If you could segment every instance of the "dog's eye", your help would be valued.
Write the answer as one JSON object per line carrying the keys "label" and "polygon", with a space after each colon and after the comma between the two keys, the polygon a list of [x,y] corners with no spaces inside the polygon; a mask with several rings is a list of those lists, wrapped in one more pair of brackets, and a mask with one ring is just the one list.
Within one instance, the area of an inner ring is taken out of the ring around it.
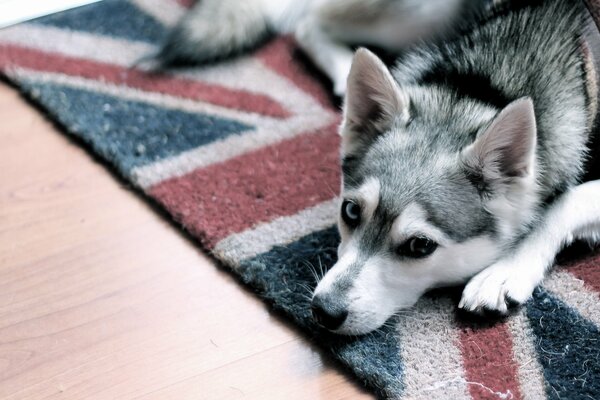
{"label": "dog's eye", "polygon": [[414,237],[401,244],[397,250],[399,255],[412,258],[423,258],[428,256],[432,254],[437,248],[438,244],[430,239],[425,237]]}
{"label": "dog's eye", "polygon": [[356,227],[360,222],[360,216],[361,212],[360,207],[357,203],[349,200],[345,200],[342,205],[341,214],[344,221],[348,226],[352,227]]}

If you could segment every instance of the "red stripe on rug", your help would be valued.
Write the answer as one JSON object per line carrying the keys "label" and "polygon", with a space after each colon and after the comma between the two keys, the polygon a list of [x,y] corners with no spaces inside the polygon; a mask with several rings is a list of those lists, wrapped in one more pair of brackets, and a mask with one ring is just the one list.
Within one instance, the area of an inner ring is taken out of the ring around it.
{"label": "red stripe on rug", "polygon": [[167,210],[209,249],[222,239],[232,234],[241,232],[259,223],[273,220],[278,217],[292,215],[300,211],[335,197],[338,191],[340,176],[338,157],[339,137],[336,124],[309,134],[303,134],[292,139],[236,157],[225,162],[196,170],[184,176],[163,182],[151,188],[148,192],[165,206]]}
{"label": "red stripe on rug", "polygon": [[38,71],[59,73],[123,85],[133,88],[175,96],[183,98],[208,102],[216,105],[278,118],[287,118],[291,114],[277,102],[268,97],[243,91],[231,90],[220,86],[179,78],[120,67],[114,65],[51,53],[4,44],[0,46],[0,68],[7,70],[17,66]]}
{"label": "red stripe on rug", "polygon": [[465,374],[471,396],[475,399],[496,399],[501,398],[517,400],[522,399],[518,378],[518,367],[513,357],[513,347],[512,338],[506,323],[501,323],[483,327],[465,323],[461,325],[460,338]]}
{"label": "red stripe on rug", "polygon": [[196,0],[173,0],[177,3],[186,8],[190,8],[195,4]]}
{"label": "red stripe on rug", "polygon": [[262,60],[265,65],[294,83],[319,101],[326,109],[338,111],[332,100],[332,96],[323,83],[315,79],[316,70],[309,71],[307,63],[303,62],[304,57],[298,57],[299,49],[293,38],[288,37],[280,37],[270,42],[257,52],[257,57]]}
{"label": "red stripe on rug", "polygon": [[581,279],[588,288],[595,291],[600,294],[600,256],[597,255],[578,262],[573,265],[565,269],[579,279]]}

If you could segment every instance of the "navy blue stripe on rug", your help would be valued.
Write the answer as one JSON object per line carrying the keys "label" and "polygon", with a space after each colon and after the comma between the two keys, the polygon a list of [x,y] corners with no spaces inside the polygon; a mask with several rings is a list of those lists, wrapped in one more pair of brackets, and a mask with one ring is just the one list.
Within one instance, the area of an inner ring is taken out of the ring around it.
{"label": "navy blue stripe on rug", "polygon": [[552,296],[543,290],[537,289],[534,293],[533,300],[528,303],[526,311],[535,337],[535,344],[539,361],[542,366],[547,386],[547,395],[549,399],[568,399],[572,400],[587,399],[596,399],[600,389],[600,332],[597,326],[584,318],[566,304]]}
{"label": "navy blue stripe on rug", "polygon": [[38,102],[44,105],[56,120],[65,126],[74,134],[88,143],[101,155],[116,164],[118,168],[124,175],[128,176],[132,168],[148,164],[230,136],[255,129],[252,127],[235,121],[199,114],[169,109],[146,103],[126,100],[104,94],[52,84],[24,82],[20,84]]}
{"label": "navy blue stripe on rug", "polygon": [[76,12],[63,12],[36,19],[32,23],[40,24],[78,31],[107,36],[112,36],[125,39],[154,43],[158,43],[164,39],[167,33],[166,28],[152,17],[139,10],[135,5],[123,0],[103,0],[103,1],[78,8]]}
{"label": "navy blue stripe on rug", "polygon": [[310,295],[316,284],[311,268],[316,270],[319,275],[334,265],[337,259],[337,247],[340,240],[337,228],[332,227],[308,235],[293,243],[282,246],[277,246],[268,252],[242,262],[239,270],[244,282],[259,290],[259,294],[272,304],[275,309],[284,312],[310,333],[314,340],[329,350],[357,375],[372,387],[377,388],[378,395],[383,398],[397,398],[403,391],[403,368],[398,337],[392,326],[386,326],[368,335],[359,338],[335,335],[321,329],[313,322],[310,309]]}

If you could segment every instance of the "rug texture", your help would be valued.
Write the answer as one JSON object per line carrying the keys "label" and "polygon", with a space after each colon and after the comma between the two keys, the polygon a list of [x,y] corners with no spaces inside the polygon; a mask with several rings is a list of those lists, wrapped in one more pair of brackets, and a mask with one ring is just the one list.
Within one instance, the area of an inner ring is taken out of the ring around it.
{"label": "rug texture", "polygon": [[600,257],[594,255],[555,270],[520,313],[501,322],[488,325],[462,319],[455,312],[459,291],[437,293],[424,297],[411,312],[401,315],[377,332],[358,338],[337,337],[320,331],[310,319],[309,290],[315,285],[314,269],[320,274],[334,263],[339,238],[335,227],[339,179],[337,126],[341,116],[328,95],[328,89],[302,61],[291,39],[277,38],[251,54],[208,67],[194,68],[161,75],[144,73],[132,67],[139,58],[154,52],[168,31],[186,9],[183,0],[109,0],[0,31],[0,68],[5,76],[63,127],[118,171],[128,181],[159,204],[205,248],[275,308],[285,314],[379,397],[413,399],[600,399]]}

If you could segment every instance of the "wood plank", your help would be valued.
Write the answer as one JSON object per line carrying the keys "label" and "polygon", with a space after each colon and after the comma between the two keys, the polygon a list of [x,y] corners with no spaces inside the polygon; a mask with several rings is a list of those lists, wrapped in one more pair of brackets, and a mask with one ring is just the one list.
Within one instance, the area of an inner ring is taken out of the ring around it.
{"label": "wood plank", "polygon": [[339,372],[291,328],[268,312],[263,304],[228,273],[216,267],[196,246],[101,165],[61,134],[37,112],[19,98],[15,90],[0,85],[0,399],[205,398],[209,399],[258,398],[316,399],[371,398]]}

